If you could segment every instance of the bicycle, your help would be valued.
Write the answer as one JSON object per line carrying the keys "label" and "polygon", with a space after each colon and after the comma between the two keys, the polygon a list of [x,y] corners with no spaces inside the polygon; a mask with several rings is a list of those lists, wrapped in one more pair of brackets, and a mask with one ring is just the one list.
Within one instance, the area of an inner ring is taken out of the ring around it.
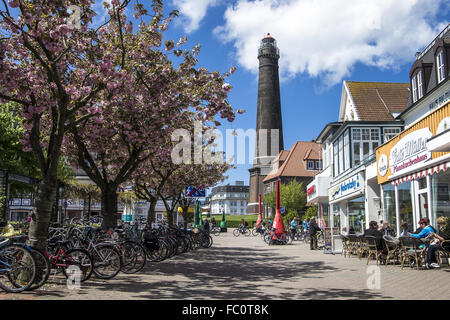
{"label": "bicycle", "polygon": [[210,232],[212,234],[216,236],[220,235],[221,231],[221,228],[219,226],[215,225],[216,226],[212,226]]}
{"label": "bicycle", "polygon": [[241,234],[243,234],[245,236],[249,236],[251,235],[251,231],[248,229],[244,227],[240,226],[240,227],[234,230],[233,231],[233,235],[237,237]]}
{"label": "bicycle", "polygon": [[255,227],[251,229],[251,232],[252,236],[262,235],[264,233],[265,229],[261,226],[257,227]]}
{"label": "bicycle", "polygon": [[[98,278],[105,279],[112,279],[119,273],[122,267],[122,253],[111,243],[99,242],[101,235],[100,231],[91,227],[86,227],[83,236],[76,235],[72,238],[78,246],[91,254],[94,262],[94,273]],[[92,239],[97,237],[97,241],[95,243]]]}
{"label": "bicycle", "polygon": [[67,249],[67,245],[68,246],[72,245],[69,240],[60,240],[50,239],[47,244],[47,249],[45,252],[45,254],[49,260],[52,267],[57,270],[61,270],[68,279],[69,275],[67,269],[72,266],[76,267],[80,270],[81,274],[80,282],[83,282],[89,279],[94,269],[94,264],[93,259],[88,251],[84,249],[78,248]]}
{"label": "bicycle", "polygon": [[[284,244],[282,245],[291,244],[292,242],[292,237],[286,231],[279,235],[278,235],[276,231],[279,229],[275,228],[272,228],[272,232],[270,234],[266,235],[265,241],[270,245],[279,244]],[[266,239],[267,237],[267,241]]]}
{"label": "bicycle", "polygon": [[36,275],[33,284],[26,290],[31,291],[40,288],[48,279],[50,274],[51,268],[50,261],[42,250],[32,246],[27,245],[26,242],[29,239],[28,236],[20,235],[9,238],[10,241],[15,244],[23,247],[27,250],[31,252],[35,259],[36,265]]}
{"label": "bicycle", "polygon": [[0,288],[7,292],[16,293],[29,289],[34,284],[36,273],[36,261],[31,251],[23,246],[11,243],[10,238],[0,242]]}

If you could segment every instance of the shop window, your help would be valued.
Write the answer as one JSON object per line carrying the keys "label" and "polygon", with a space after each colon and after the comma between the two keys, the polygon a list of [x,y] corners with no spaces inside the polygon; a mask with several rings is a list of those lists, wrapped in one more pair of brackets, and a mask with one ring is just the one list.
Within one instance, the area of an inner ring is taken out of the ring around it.
{"label": "shop window", "polygon": [[405,222],[407,223],[409,231],[412,232],[416,229],[414,224],[413,215],[412,199],[411,190],[411,182],[406,182],[398,185],[397,190],[398,195],[399,215],[400,219],[399,223],[402,224]]}
{"label": "shop window", "polygon": [[418,180],[418,182],[419,190],[426,189],[427,187],[427,182],[426,177],[424,177]]}
{"label": "shop window", "polygon": [[340,205],[338,204],[333,204],[333,218],[334,228],[336,228],[341,232],[340,214]]}
{"label": "shop window", "polygon": [[363,233],[365,222],[365,197],[362,197],[348,201],[348,212],[349,232],[352,233],[352,232],[359,233]]}
{"label": "shop window", "polygon": [[383,194],[383,202],[384,220],[386,220],[393,229],[396,230],[397,223],[396,218],[395,192],[395,187],[391,184],[389,183],[382,186]]}
{"label": "shop window", "polygon": [[437,221],[440,217],[444,217],[450,220],[450,170],[446,170],[448,171],[436,173],[431,176],[431,189],[432,219],[434,227],[437,228]]}

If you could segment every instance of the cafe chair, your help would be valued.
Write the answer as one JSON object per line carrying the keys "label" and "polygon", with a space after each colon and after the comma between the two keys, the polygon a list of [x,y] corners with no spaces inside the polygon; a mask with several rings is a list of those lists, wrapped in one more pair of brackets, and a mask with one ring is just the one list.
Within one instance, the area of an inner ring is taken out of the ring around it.
{"label": "cafe chair", "polygon": [[350,250],[349,239],[348,237],[344,235],[340,235],[340,236],[342,243],[342,253],[343,257],[350,257]]}
{"label": "cafe chair", "polygon": [[399,238],[400,245],[401,249],[401,267],[403,271],[403,269],[405,260],[409,260],[408,261],[411,267],[413,267],[412,262],[414,262],[417,269],[419,271],[419,266],[424,260],[424,255],[426,251],[425,247],[421,248],[423,244],[420,240],[414,237],[405,236]]}
{"label": "cafe chair", "polygon": [[388,262],[392,260],[393,260],[394,264],[399,261],[399,240],[391,236],[385,235],[383,237],[384,243],[385,241],[386,255],[385,266],[387,266]]}
{"label": "cafe chair", "polygon": [[382,251],[378,249],[377,245],[377,241],[376,237],[367,235],[366,237],[365,235],[365,241],[367,245],[367,256],[368,254],[367,264],[368,266],[371,257],[373,256],[375,258],[377,266],[379,262],[382,252]]}
{"label": "cafe chair", "polygon": [[359,241],[358,237],[354,234],[350,234],[347,236],[349,240],[349,250],[352,255],[357,255],[358,257],[359,245]]}
{"label": "cafe chair", "polygon": [[364,237],[360,236],[358,236],[358,244],[359,242],[358,255],[358,256],[361,261],[361,258],[369,254],[369,250],[368,246]]}
{"label": "cafe chair", "polygon": [[449,262],[450,254],[450,240],[445,240],[440,243],[440,250],[437,252],[438,258],[439,267],[440,266],[442,267],[444,260],[448,266],[449,264],[450,266],[450,260]]}

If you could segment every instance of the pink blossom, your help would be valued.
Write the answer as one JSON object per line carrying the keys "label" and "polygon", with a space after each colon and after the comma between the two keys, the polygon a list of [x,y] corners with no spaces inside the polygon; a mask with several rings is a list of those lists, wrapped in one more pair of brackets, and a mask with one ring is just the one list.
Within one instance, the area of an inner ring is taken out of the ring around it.
{"label": "pink blossom", "polygon": [[8,3],[11,8],[15,8],[19,7],[19,0],[9,0]]}

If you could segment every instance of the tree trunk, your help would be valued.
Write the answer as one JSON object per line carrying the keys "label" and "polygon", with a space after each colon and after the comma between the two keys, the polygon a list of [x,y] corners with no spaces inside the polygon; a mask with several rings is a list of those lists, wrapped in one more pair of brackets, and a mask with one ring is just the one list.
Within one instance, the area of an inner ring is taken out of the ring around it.
{"label": "tree trunk", "polygon": [[151,226],[155,221],[155,210],[157,202],[157,198],[152,198],[150,201],[150,205],[147,214],[147,226]]}
{"label": "tree trunk", "polygon": [[110,228],[114,228],[117,227],[117,202],[118,197],[116,192],[116,188],[107,187],[106,191],[102,189],[101,202],[101,214],[103,218],[102,229],[106,230]]}
{"label": "tree trunk", "polygon": [[54,174],[50,174],[46,176],[40,181],[36,201],[36,214],[32,214],[29,230],[29,243],[32,245],[42,249],[45,249],[52,209],[55,199],[57,186],[56,169]]}

